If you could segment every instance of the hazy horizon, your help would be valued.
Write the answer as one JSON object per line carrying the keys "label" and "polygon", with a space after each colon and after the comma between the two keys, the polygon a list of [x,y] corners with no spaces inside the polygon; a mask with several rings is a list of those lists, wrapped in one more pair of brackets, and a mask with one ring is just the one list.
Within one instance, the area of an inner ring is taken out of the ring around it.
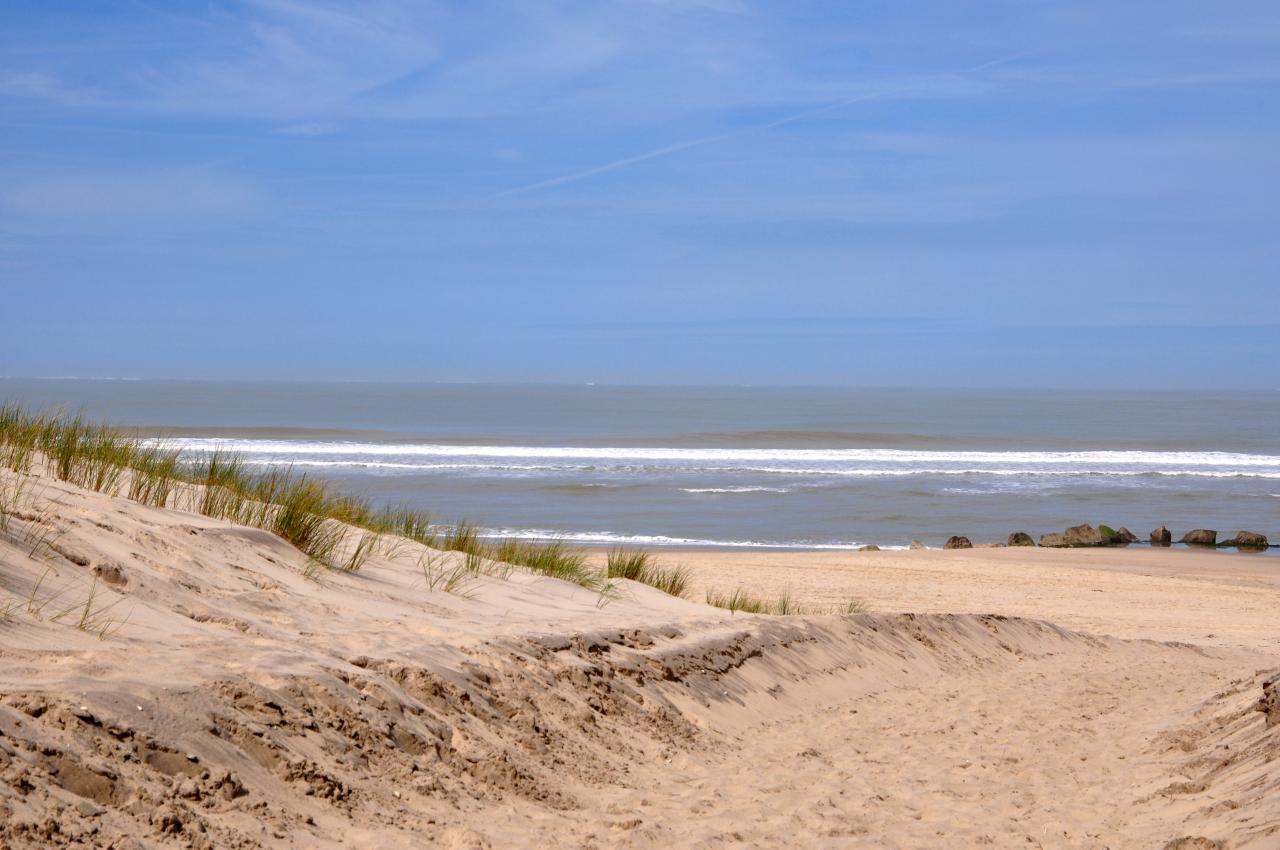
{"label": "hazy horizon", "polygon": [[361,5],[229,0],[196,6],[15,3],[0,11],[0,292],[9,321],[0,344],[0,374],[20,376],[640,384],[1274,389],[1280,386],[1280,166],[1280,7],[1252,1],[1207,13],[1200,3],[1021,5],[758,3],[741,0],[447,6],[388,0]]}
{"label": "hazy horizon", "polygon": [[[658,381],[511,380],[499,379],[431,379],[284,377],[196,377],[34,375],[0,375],[0,381],[63,382],[210,384],[242,383],[246,384],[389,385],[419,386],[550,387],[582,387],[656,389],[670,388],[761,389],[862,390],[916,392],[959,392],[964,391],[1001,392],[1036,391],[1102,395],[1132,395],[1136,393],[1210,395],[1216,393],[1231,395],[1280,393],[1280,387],[1242,387],[1200,385],[1145,387],[1106,385],[961,384],[857,383],[752,382]],[[0,392],[0,401],[15,401]]]}

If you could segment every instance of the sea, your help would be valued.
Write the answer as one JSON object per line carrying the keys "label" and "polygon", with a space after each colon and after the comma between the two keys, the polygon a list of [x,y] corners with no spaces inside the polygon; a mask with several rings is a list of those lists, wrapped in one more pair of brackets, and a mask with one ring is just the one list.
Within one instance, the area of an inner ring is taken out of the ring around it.
{"label": "sea", "polygon": [[1280,392],[1131,391],[449,384],[422,383],[0,379],[0,398],[38,410],[59,410],[130,428],[194,456],[218,448],[235,451],[253,466],[288,466],[384,504],[411,504],[446,524],[465,519],[493,534],[604,544],[812,549],[896,548],[916,540],[938,547],[951,535],[966,535],[976,543],[1003,541],[1013,530],[1039,534],[1082,523],[1126,526],[1142,538],[1161,523],[1178,535],[1192,528],[1259,531],[1280,542]]}

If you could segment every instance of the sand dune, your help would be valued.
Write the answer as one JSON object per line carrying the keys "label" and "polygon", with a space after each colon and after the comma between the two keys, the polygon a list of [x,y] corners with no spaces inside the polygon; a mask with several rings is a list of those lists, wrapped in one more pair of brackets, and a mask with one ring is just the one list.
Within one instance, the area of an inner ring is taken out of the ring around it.
{"label": "sand dune", "polygon": [[308,574],[304,556],[265,532],[176,511],[153,509],[41,477],[8,515],[0,541],[0,847],[530,847],[1273,848],[1280,845],[1280,733],[1259,708],[1263,681],[1280,663],[1275,584],[1258,558],[1208,568],[1154,555],[1151,564],[993,551],[869,559],[861,552],[819,564],[703,559],[692,565],[701,584],[791,582],[800,595],[865,598],[876,613],[805,618],[737,616],[628,582],[616,599],[524,572],[476,578],[454,594],[428,588],[412,545],[374,558],[357,574]]}

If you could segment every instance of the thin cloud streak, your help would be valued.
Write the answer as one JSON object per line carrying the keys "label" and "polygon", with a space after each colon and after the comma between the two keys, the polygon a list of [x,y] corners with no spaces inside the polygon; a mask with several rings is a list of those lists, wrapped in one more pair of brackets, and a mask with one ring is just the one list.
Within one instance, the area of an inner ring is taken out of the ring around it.
{"label": "thin cloud streak", "polygon": [[[485,200],[495,200],[575,182],[690,149],[723,141],[756,132],[777,128],[859,103],[927,90],[924,84],[918,83],[910,86],[901,86],[850,97],[819,107],[796,113],[764,123],[723,133],[676,143],[594,167],[502,191],[489,196]],[[981,63],[953,73],[960,77],[1021,58],[1019,53]]]}

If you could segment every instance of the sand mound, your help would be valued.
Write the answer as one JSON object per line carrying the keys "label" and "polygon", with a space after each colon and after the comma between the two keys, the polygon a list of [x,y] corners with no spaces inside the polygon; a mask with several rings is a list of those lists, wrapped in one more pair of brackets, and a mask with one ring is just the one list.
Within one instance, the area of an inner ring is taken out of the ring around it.
{"label": "sand mound", "polygon": [[1261,669],[1275,660],[1257,652],[1089,636],[1033,620],[971,615],[862,615],[816,618],[737,617],[629,583],[616,600],[529,573],[473,578],[454,594],[430,589],[411,546],[372,559],[359,574],[326,573],[310,579],[303,556],[269,534],[185,513],[159,510],[37,478],[0,533],[0,847],[814,847],[1275,847],[1280,840],[1280,729],[1269,725]]}

